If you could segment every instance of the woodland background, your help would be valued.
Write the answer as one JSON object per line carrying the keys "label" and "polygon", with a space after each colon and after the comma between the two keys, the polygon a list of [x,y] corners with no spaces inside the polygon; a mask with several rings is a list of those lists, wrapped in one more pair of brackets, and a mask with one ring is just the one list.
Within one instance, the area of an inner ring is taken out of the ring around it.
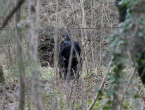
{"label": "woodland background", "polygon": [[[2,27],[5,20],[15,7],[22,1],[21,9],[12,15],[11,19],[7,21],[7,25],[3,28],[0,28],[0,61],[3,68],[5,83],[0,85],[0,110],[43,110],[107,110],[113,108],[113,103],[115,99],[114,95],[115,91],[118,94],[117,99],[118,110],[143,110],[144,106],[143,90],[143,86],[137,73],[134,65],[129,55],[120,59],[116,59],[116,61],[125,63],[125,66],[120,74],[121,74],[119,89],[115,89],[112,83],[115,79],[113,75],[115,62],[114,64],[111,58],[115,56],[114,51],[125,52],[118,48],[123,45],[124,41],[119,38],[113,41],[114,37],[128,35],[123,33],[125,29],[133,31],[132,26],[133,22],[135,22],[138,17],[130,19],[128,27],[119,24],[119,19],[118,11],[115,5],[115,0],[28,0],[0,0],[0,26]],[[69,83],[65,80],[59,79],[57,61],[58,61],[56,45],[62,40],[62,36],[66,33],[71,33],[71,36],[80,43],[82,50],[81,56],[84,60],[80,65],[80,80],[71,80]],[[129,2],[135,7],[142,8],[142,0],[133,0]],[[143,31],[139,34],[144,37],[144,29],[145,19],[136,22],[136,25],[143,27]],[[91,109],[92,102],[94,103]],[[143,17],[145,15],[141,13]]]}

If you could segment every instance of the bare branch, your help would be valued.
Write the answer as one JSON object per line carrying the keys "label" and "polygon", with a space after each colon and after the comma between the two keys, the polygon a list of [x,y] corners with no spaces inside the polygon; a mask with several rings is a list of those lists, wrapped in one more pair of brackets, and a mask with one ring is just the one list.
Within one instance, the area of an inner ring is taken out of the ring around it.
{"label": "bare branch", "polygon": [[[100,90],[102,90],[103,86],[104,83],[109,73],[110,67],[112,62],[112,58],[107,69],[107,71],[100,86]],[[91,110],[96,102],[98,98],[99,94],[99,92],[94,99],[91,105],[89,106],[87,110]]]}
{"label": "bare branch", "polygon": [[7,24],[9,20],[14,14],[22,5],[25,1],[26,0],[21,0],[17,3],[16,7],[13,8],[8,15],[4,21],[1,27],[0,26],[0,30],[4,28]]}

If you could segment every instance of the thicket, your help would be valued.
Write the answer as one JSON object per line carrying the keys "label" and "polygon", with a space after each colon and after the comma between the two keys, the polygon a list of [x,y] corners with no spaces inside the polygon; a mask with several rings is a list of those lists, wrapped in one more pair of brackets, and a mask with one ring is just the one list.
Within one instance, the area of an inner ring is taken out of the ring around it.
{"label": "thicket", "polygon": [[[145,4],[144,0],[122,0],[118,5],[124,5],[127,9],[126,17],[124,22],[119,23],[119,14],[114,0],[85,0],[48,0],[32,0],[28,1],[22,0],[16,0],[16,3],[8,0],[0,0],[0,11],[1,27],[7,17],[18,4],[20,2],[22,2],[21,9],[15,13],[7,23],[4,28],[0,28],[0,60],[1,60],[5,77],[5,84],[1,85],[0,90],[0,108],[5,109],[17,109],[19,103],[19,109],[37,109],[41,110],[46,109],[55,110],[53,109],[63,110],[61,109],[74,110],[99,110],[136,109],[144,109],[143,95],[144,97],[143,89],[144,87],[137,73],[138,72],[139,63],[144,64],[144,60],[139,60],[145,49],[144,44],[145,39],[144,36],[145,14],[144,16],[145,9],[144,4]],[[62,40],[61,36],[65,33],[70,33],[73,37],[76,40],[81,44],[82,50],[81,58],[84,60],[80,66],[80,80],[71,80],[69,84],[64,80],[58,79],[57,58],[56,44]],[[43,64],[52,67],[41,67],[41,61],[46,61],[47,64]]]}

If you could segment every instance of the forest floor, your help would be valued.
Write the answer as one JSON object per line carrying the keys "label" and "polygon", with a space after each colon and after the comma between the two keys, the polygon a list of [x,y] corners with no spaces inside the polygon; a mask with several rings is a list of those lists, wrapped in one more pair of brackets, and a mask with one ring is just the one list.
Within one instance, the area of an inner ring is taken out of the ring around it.
{"label": "forest floor", "polygon": [[[62,79],[56,79],[56,81],[55,82],[53,77],[47,78],[45,76],[44,80],[43,77],[40,84],[42,89],[41,91],[43,99],[44,104],[44,108],[50,109],[51,110],[54,102],[56,104],[56,108],[61,109],[59,108],[64,109],[65,107],[66,99],[67,101],[66,97],[67,91],[70,95],[69,98],[72,103],[79,106],[80,102],[83,101],[86,103],[94,98],[95,94],[96,94],[102,79],[102,76],[91,76],[88,78],[80,78],[78,81],[74,79],[75,80],[70,80],[69,91],[68,92],[67,90],[68,85],[66,80]],[[19,92],[19,84],[18,80],[11,81],[7,80],[5,84],[0,86],[0,110],[18,110]],[[32,79],[30,78],[26,78],[26,108],[29,108],[30,104],[30,103],[32,100]],[[52,101],[55,96],[55,102]],[[59,104],[61,106],[58,106],[58,102]],[[89,106],[85,104],[83,104],[86,106]]]}
{"label": "forest floor", "polygon": [[[48,110],[53,110],[55,106],[55,109],[58,110],[65,110],[66,105],[67,101],[67,92],[69,92],[69,99],[71,103],[71,105],[75,107],[75,110],[84,110],[81,108],[83,103],[84,108],[87,108],[92,102],[99,88],[103,78],[103,75],[98,75],[92,74],[91,76],[87,77],[79,77],[81,78],[77,81],[78,80],[70,80],[69,90],[67,87],[68,87],[68,84],[66,80],[57,78],[55,81],[52,73],[54,73],[51,71],[47,68],[41,68],[41,75],[40,73],[41,78],[40,83],[41,87],[41,91],[43,100],[44,108]],[[19,84],[18,77],[13,79],[16,79],[12,81],[8,79],[4,85],[0,85],[0,110],[18,110],[19,96]],[[25,99],[26,103],[26,110],[29,110],[29,108],[32,108],[32,102],[33,104],[32,95],[32,79],[29,77],[27,77],[26,80],[26,95]],[[130,98],[130,102],[126,102],[133,105],[135,100],[136,104],[134,109],[131,110],[141,110],[143,100],[141,99],[142,97],[137,98],[139,99],[134,100]],[[97,109],[92,109],[95,110],[99,110],[101,103],[107,99],[106,97],[101,97],[103,98],[101,102],[97,100],[96,107],[97,105]],[[105,81],[103,90],[105,91],[108,85],[107,84]]]}

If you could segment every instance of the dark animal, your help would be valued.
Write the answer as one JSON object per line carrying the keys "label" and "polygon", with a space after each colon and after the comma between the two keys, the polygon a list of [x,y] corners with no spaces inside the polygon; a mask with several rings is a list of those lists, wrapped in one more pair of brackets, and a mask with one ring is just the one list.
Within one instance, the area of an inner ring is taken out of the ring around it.
{"label": "dark animal", "polygon": [[[132,56],[136,64],[138,64],[137,66],[137,70],[143,84],[145,85],[145,49],[144,45],[145,43],[144,38],[138,37],[136,35],[136,38],[139,38],[135,40],[140,42],[137,42],[133,48],[133,49]],[[127,10],[128,6],[127,8],[127,4],[122,4],[124,5],[117,4],[121,1],[123,0],[116,0],[116,4],[115,2],[117,9],[118,7],[119,15],[119,20],[120,22],[124,22],[126,18]],[[134,53],[136,54],[133,55],[133,53]]]}
{"label": "dark animal", "polygon": [[60,78],[62,78],[62,74],[64,74],[64,78],[66,78],[68,72],[70,74],[70,78],[73,79],[74,79],[76,75],[76,79],[77,77],[78,79],[79,75],[77,71],[77,68],[78,62],[80,58],[79,59],[81,52],[81,48],[77,41],[71,40],[69,36],[69,34],[66,34],[64,37],[64,41],[63,41],[59,44],[57,45],[59,58],[59,63],[58,61],[60,72],[59,70]]}

